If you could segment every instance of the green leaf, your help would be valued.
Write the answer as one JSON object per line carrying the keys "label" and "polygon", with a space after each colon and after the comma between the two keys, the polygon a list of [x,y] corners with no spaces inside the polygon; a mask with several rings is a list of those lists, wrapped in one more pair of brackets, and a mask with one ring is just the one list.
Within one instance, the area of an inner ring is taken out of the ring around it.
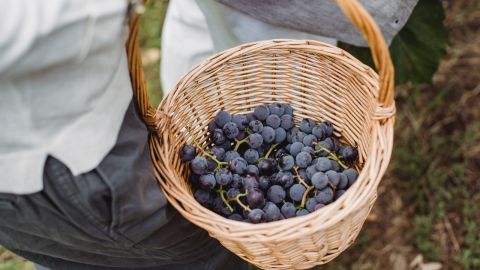
{"label": "green leaf", "polygon": [[[409,82],[418,83],[431,83],[433,75],[437,69],[440,61],[444,55],[447,41],[447,31],[443,25],[444,13],[441,1],[435,0],[420,0],[414,9],[409,20],[404,27],[392,41],[390,47],[390,51],[395,70],[395,83],[398,84]],[[368,48],[363,48],[350,45],[340,42],[338,46],[348,51],[364,63],[374,67],[372,59]]]}

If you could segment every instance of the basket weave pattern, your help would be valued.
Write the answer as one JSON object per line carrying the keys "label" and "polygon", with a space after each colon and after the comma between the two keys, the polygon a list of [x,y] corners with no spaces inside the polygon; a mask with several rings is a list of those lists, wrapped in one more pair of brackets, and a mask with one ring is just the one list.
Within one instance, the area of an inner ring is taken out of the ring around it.
{"label": "basket weave pattern", "polygon": [[[138,29],[134,26],[128,48],[133,86],[140,110],[154,134],[150,139],[152,157],[156,175],[169,202],[187,219],[206,230],[226,247],[242,258],[264,269],[306,269],[330,261],[353,243],[376,199],[377,187],[390,159],[392,147],[394,117],[395,113],[392,90],[393,71],[386,46],[376,25],[356,1],[337,1],[345,12],[364,33],[371,46],[379,75],[349,54],[339,48],[316,41],[296,40],[271,40],[241,45],[218,54],[208,59],[185,75],[175,88],[162,102],[157,110],[152,109],[148,104],[136,37]],[[178,156],[179,148],[195,139],[204,144],[208,137],[206,126],[220,109],[236,114],[250,112],[256,105],[283,101],[292,105],[296,122],[306,117],[319,121],[329,120],[333,123],[338,136],[345,142],[358,146],[360,175],[357,181],[340,199],[321,209],[305,216],[274,222],[255,225],[226,219],[200,205],[194,198],[187,179],[188,169]]]}

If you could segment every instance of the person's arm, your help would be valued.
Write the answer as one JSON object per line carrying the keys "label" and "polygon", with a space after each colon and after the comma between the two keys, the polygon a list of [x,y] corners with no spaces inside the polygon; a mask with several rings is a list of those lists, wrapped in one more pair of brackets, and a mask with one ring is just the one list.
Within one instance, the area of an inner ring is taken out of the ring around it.
{"label": "person's arm", "polygon": [[[343,42],[358,46],[367,46],[366,42],[361,34],[346,17],[340,9],[334,0],[301,0],[297,1],[287,0],[215,0],[221,3],[229,6],[256,19],[270,24],[300,31],[324,36],[336,39]],[[375,20],[379,26],[388,44],[404,25],[408,19],[418,1],[419,0],[382,0],[378,1],[360,0],[359,1]]]}
{"label": "person's arm", "polygon": [[0,76],[14,76],[20,74],[30,73],[62,62],[76,60],[81,61],[87,53],[104,48],[113,42],[120,42],[122,41],[109,40],[108,37],[115,37],[115,35],[103,35],[106,37],[101,39],[102,33],[98,33],[96,25],[101,24],[117,24],[116,30],[121,31],[127,7],[127,1],[111,0],[98,1],[94,0],[6,0],[1,2],[0,15]]}

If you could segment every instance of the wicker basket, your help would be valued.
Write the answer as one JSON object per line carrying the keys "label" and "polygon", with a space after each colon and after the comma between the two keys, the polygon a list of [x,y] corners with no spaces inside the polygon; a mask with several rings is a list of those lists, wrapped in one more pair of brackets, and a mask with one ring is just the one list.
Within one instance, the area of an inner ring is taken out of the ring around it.
{"label": "wicker basket", "polygon": [[[138,28],[135,20],[128,48],[134,91],[146,123],[151,129],[151,151],[157,177],[168,200],[184,217],[207,231],[227,248],[244,259],[264,269],[306,269],[330,261],[351,245],[359,232],[376,199],[377,187],[390,159],[392,147],[395,107],[393,97],[393,69],[387,47],[377,26],[368,14],[355,0],[336,0],[343,11],[364,34],[371,47],[379,75],[346,52],[336,47],[315,41],[305,40],[269,40],[242,45],[220,53],[206,60],[186,74],[156,110],[149,106],[136,36]],[[306,216],[262,224],[252,224],[225,219],[200,205],[194,198],[187,180],[187,167],[178,157],[180,147],[193,138],[204,143],[207,137],[207,125],[220,109],[235,113],[249,113],[255,105],[274,102],[287,102],[292,104],[297,122],[305,116],[319,121],[330,120],[343,141],[358,146],[361,172],[358,180],[340,199],[325,207]]]}

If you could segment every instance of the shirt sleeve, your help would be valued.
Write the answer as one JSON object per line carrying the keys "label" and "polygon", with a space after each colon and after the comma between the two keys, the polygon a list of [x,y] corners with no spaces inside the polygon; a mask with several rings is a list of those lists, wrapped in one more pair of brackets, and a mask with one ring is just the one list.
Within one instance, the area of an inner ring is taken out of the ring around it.
{"label": "shirt sleeve", "polygon": [[[358,46],[367,46],[362,34],[357,30],[343,13],[334,0],[264,0],[260,1],[252,0],[215,0],[261,21],[274,25],[309,33],[320,35]],[[367,0],[358,0],[370,14],[379,26],[388,44],[392,41],[393,37],[397,34],[407,21],[415,6],[419,0],[379,0],[375,1]]]}
{"label": "shirt sleeve", "polygon": [[0,12],[0,76],[13,76],[39,70],[62,62],[75,60],[80,61],[88,53],[102,48],[114,41],[109,39],[110,33],[104,33],[104,38],[96,39],[96,26],[101,23],[108,24],[116,24],[119,32],[122,27],[128,1],[110,0],[97,1],[93,0],[3,0]]}

